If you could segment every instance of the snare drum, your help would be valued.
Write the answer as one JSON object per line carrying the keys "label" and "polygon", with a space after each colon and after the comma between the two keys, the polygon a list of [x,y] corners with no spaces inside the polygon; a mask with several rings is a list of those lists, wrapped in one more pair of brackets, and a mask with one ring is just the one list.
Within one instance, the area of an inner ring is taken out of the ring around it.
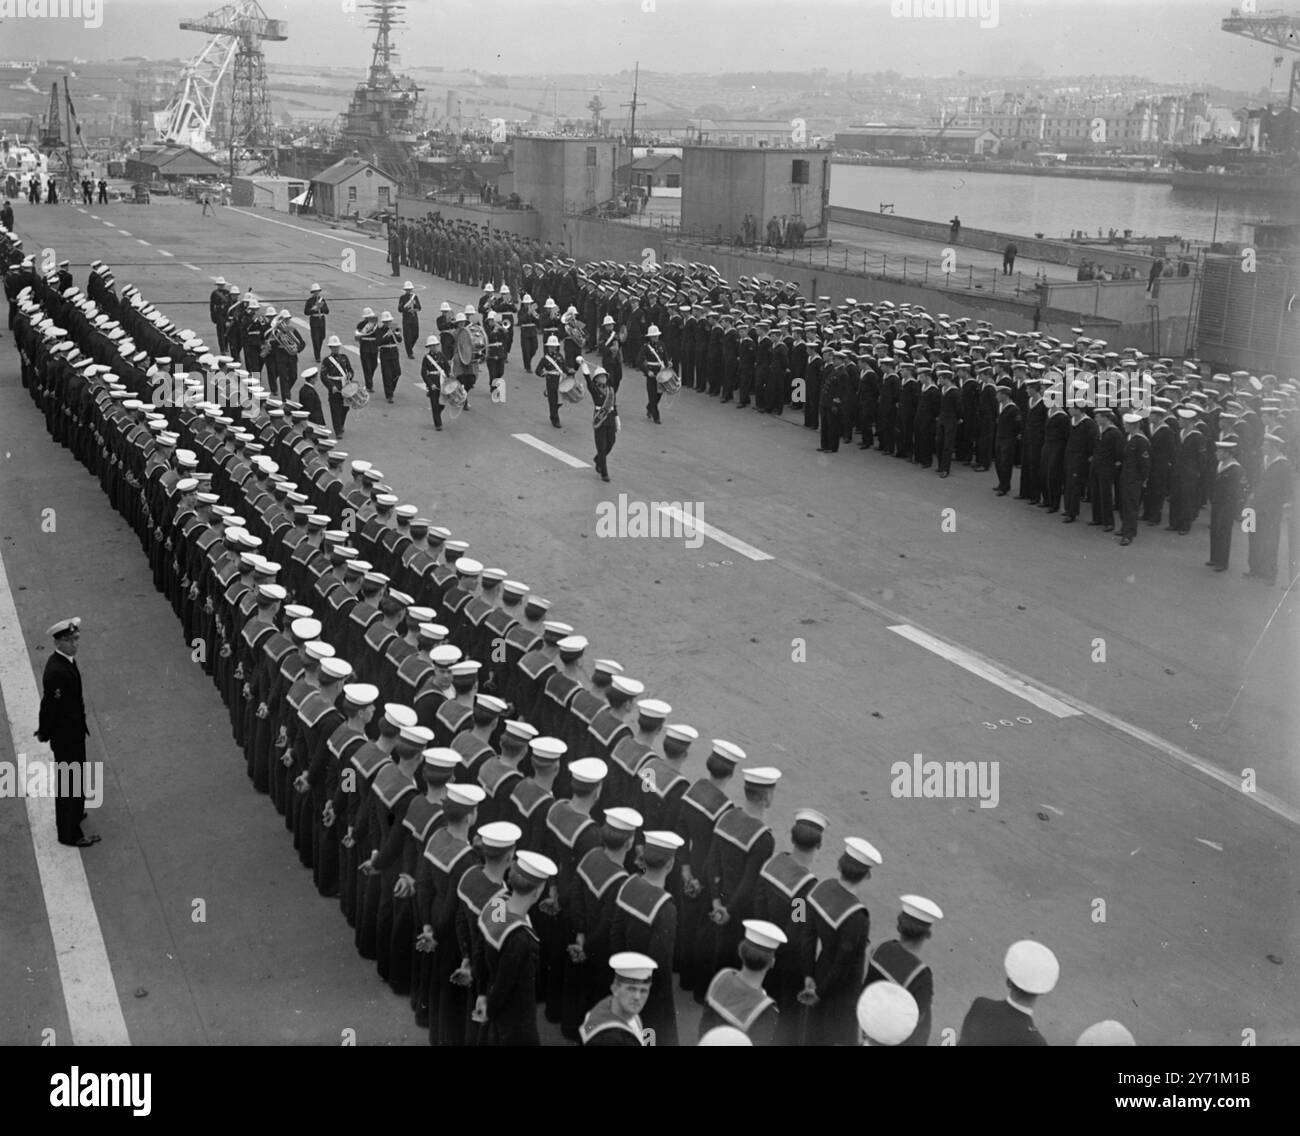
{"label": "snare drum", "polygon": [[560,396],[569,403],[580,403],[584,397],[584,391],[583,386],[576,375],[567,375],[560,379],[558,387]]}

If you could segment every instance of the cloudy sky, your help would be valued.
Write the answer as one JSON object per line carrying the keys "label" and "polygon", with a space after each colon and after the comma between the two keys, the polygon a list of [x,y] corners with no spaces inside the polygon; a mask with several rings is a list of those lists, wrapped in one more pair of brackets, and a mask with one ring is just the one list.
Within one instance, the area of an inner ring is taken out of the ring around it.
{"label": "cloudy sky", "polygon": [[[1269,81],[1273,50],[1218,30],[1232,3],[1200,0],[407,0],[407,25],[398,40],[404,63],[516,73],[613,73],[639,62],[652,71],[802,70],[823,66],[834,72],[895,70],[906,75],[1015,74],[1034,66],[1046,77],[1071,74],[1131,74],[1171,83],[1206,83],[1243,90],[1257,90]],[[100,0],[103,26],[89,29],[76,20],[11,17],[0,22],[0,57],[191,57],[203,43],[199,35],[178,30],[177,21],[217,8],[219,0]],[[289,20],[290,40],[267,48],[273,59],[325,66],[365,66],[369,37],[355,0],[265,0],[268,15]],[[978,7],[994,18],[943,18],[907,17],[899,11],[935,5]],[[22,5],[28,0],[5,0],[0,9]]]}

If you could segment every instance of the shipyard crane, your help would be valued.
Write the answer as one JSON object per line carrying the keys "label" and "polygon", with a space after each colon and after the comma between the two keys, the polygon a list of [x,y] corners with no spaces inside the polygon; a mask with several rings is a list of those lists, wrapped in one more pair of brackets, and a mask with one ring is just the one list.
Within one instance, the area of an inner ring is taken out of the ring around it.
{"label": "shipyard crane", "polygon": [[155,116],[155,123],[163,140],[177,142],[208,153],[216,149],[213,137],[214,119],[227,75],[231,76],[231,89],[225,100],[229,107],[228,141],[232,150],[270,145],[271,121],[262,42],[281,42],[287,39],[286,21],[268,18],[257,0],[234,0],[198,19],[179,21],[180,29],[201,32],[211,37],[200,53],[183,68],[176,94],[166,108]]}
{"label": "shipyard crane", "polygon": [[[1300,52],[1300,15],[1288,14],[1280,10],[1265,11],[1253,11],[1251,5],[1245,9],[1233,9],[1232,14],[1221,21],[1221,30],[1292,52]],[[1300,111],[1300,60],[1293,62],[1287,106],[1291,111]]]}

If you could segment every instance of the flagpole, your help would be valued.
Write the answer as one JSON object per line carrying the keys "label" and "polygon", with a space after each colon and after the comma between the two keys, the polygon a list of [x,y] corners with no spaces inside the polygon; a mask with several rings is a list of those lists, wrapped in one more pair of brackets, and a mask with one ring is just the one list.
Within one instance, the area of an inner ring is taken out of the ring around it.
{"label": "flagpole", "polygon": [[76,195],[75,174],[72,141],[72,111],[67,77],[65,74],[64,79],[65,103],[65,117],[68,131],[67,152],[68,200],[75,203]]}

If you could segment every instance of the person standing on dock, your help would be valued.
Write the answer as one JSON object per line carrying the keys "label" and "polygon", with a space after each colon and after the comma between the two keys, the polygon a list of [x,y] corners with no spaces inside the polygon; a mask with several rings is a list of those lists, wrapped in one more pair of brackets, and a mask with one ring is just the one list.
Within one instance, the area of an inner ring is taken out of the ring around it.
{"label": "person standing on dock", "polygon": [[1003,275],[1011,275],[1014,269],[1014,263],[1019,250],[1014,242],[1008,242],[1004,249],[1003,258]]}
{"label": "person standing on dock", "polygon": [[961,227],[960,216],[954,215],[950,222],[950,242],[954,243],[959,239]]}

